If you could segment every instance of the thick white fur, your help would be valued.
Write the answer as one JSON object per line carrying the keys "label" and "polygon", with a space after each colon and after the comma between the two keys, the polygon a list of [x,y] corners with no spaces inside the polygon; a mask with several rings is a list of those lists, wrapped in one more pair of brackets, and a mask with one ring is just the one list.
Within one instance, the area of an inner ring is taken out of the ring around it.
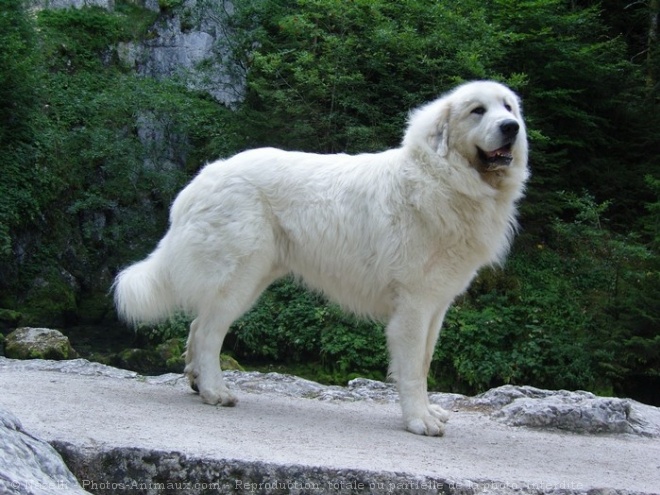
{"label": "thick white fur", "polygon": [[[426,376],[445,313],[455,296],[464,291],[480,266],[503,261],[515,229],[516,201],[520,199],[528,176],[526,135],[517,97],[507,88],[494,82],[483,81],[465,84],[411,114],[402,147],[376,154],[346,155],[320,155],[266,148],[249,151],[207,165],[176,199],[171,210],[169,231],[148,258],[119,273],[114,288],[119,315],[131,322],[157,320],[180,308],[195,315],[188,341],[186,373],[206,403],[232,405],[237,401],[223,382],[218,356],[229,325],[251,307],[263,290],[280,277],[290,272],[352,312],[388,321],[387,331],[391,375],[397,383],[406,429],[418,434],[443,435],[447,412],[428,402]],[[510,165],[488,170],[479,160],[477,147],[488,152],[502,147],[499,124],[506,119],[518,121],[520,130],[512,150],[513,160]],[[472,112],[480,106],[485,112]]]}

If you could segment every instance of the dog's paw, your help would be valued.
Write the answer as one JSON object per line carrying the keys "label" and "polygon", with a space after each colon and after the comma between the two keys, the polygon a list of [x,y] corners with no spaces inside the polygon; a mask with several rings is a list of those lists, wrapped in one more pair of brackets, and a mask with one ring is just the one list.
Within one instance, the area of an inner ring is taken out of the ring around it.
{"label": "dog's paw", "polygon": [[434,436],[443,436],[445,431],[444,424],[449,420],[449,413],[441,407],[434,405],[430,405],[425,413],[419,416],[411,418],[406,420],[406,429],[411,432],[419,435]]}
{"label": "dog's paw", "polygon": [[202,380],[199,374],[186,366],[185,374],[193,391],[200,394],[203,402],[212,405],[218,405],[229,407],[235,406],[239,400],[225,385],[221,375],[212,380]]}
{"label": "dog's paw", "polygon": [[193,370],[192,365],[189,364],[185,367],[184,372],[184,376],[188,379],[190,387],[194,392],[199,393],[199,388],[197,384],[197,379],[199,374]]}
{"label": "dog's paw", "polygon": [[234,394],[230,392],[228,388],[225,387],[219,390],[215,389],[200,389],[200,395],[204,403],[212,405],[219,405],[227,407],[234,407],[238,402],[238,398]]}
{"label": "dog's paw", "polygon": [[406,429],[411,432],[419,435],[434,436],[444,436],[444,423],[430,414],[428,414],[421,418],[415,418],[407,422]]}
{"label": "dog's paw", "polygon": [[429,407],[429,413],[443,423],[449,422],[450,415],[449,411],[446,410],[438,405],[431,404]]}

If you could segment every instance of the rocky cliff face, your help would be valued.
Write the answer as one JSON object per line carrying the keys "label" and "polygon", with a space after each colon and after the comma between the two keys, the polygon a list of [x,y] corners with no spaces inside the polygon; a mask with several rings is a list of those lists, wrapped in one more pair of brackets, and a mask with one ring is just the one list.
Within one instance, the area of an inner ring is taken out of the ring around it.
{"label": "rocky cliff face", "polygon": [[[236,106],[244,97],[246,76],[245,70],[232,57],[232,45],[235,35],[230,26],[229,20],[234,12],[233,3],[225,0],[186,0],[180,3],[168,2],[171,6],[163,9],[157,0],[137,0],[145,8],[159,13],[159,17],[151,29],[149,38],[139,41],[120,43],[116,48],[120,61],[141,75],[159,78],[179,78],[191,89],[207,92],[220,102],[230,107]],[[115,7],[115,0],[33,0],[33,8],[50,9],[97,7],[112,11]]]}
{"label": "rocky cliff face", "polygon": [[[188,0],[179,7],[163,12],[153,27],[152,38],[137,42],[121,43],[117,48],[120,59],[123,63],[133,68],[140,74],[157,78],[170,77],[182,78],[189,88],[207,92],[220,102],[232,107],[242,100],[245,88],[245,71],[233,61],[231,46],[234,35],[228,22],[234,10],[232,3],[227,1],[213,2],[206,0]],[[144,7],[160,12],[157,2],[148,0]]]}
{"label": "rocky cliff face", "polygon": [[52,9],[80,8],[87,7],[99,7],[108,10],[114,9],[115,4],[114,0],[33,0],[29,3],[35,8]]}

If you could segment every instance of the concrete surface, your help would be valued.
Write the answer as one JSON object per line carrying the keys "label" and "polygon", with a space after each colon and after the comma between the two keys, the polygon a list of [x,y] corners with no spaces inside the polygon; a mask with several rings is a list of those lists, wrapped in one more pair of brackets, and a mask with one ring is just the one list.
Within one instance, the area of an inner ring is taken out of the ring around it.
{"label": "concrete surface", "polygon": [[[77,375],[58,372],[15,370],[0,367],[0,405],[18,416],[26,430],[50,442],[61,442],[98,452],[127,447],[177,453],[190,457],[252,463],[265,462],[271,465],[293,465],[336,472],[340,483],[342,470],[390,473],[398,480],[410,480],[410,486],[388,492],[422,492],[419,480],[438,480],[451,484],[460,493],[550,492],[585,493],[589,491],[660,494],[660,440],[629,435],[584,435],[510,427],[494,421],[483,413],[462,410],[453,413],[444,438],[419,437],[403,430],[398,404],[369,402],[336,402],[287,397],[274,393],[252,393],[236,390],[240,403],[234,408],[207,406],[180,381],[167,384],[149,383],[143,379]],[[241,480],[226,479],[235,493],[255,491],[239,484]]]}

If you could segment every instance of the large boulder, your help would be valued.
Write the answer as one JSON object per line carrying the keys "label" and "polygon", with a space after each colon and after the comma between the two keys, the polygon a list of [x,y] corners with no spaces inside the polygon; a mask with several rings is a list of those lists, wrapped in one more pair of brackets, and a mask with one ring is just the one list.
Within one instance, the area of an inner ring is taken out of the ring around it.
{"label": "large boulder", "polygon": [[78,358],[77,352],[72,347],[67,337],[57,330],[45,328],[22,327],[15,330],[6,337],[4,344],[4,352],[7,357],[15,359],[40,359],[63,360]]}
{"label": "large boulder", "polygon": [[81,488],[77,480],[65,464],[56,450],[47,443],[31,435],[24,430],[19,420],[9,411],[0,408],[0,493],[10,495],[42,495],[58,493],[64,493],[72,495],[89,493]]}

